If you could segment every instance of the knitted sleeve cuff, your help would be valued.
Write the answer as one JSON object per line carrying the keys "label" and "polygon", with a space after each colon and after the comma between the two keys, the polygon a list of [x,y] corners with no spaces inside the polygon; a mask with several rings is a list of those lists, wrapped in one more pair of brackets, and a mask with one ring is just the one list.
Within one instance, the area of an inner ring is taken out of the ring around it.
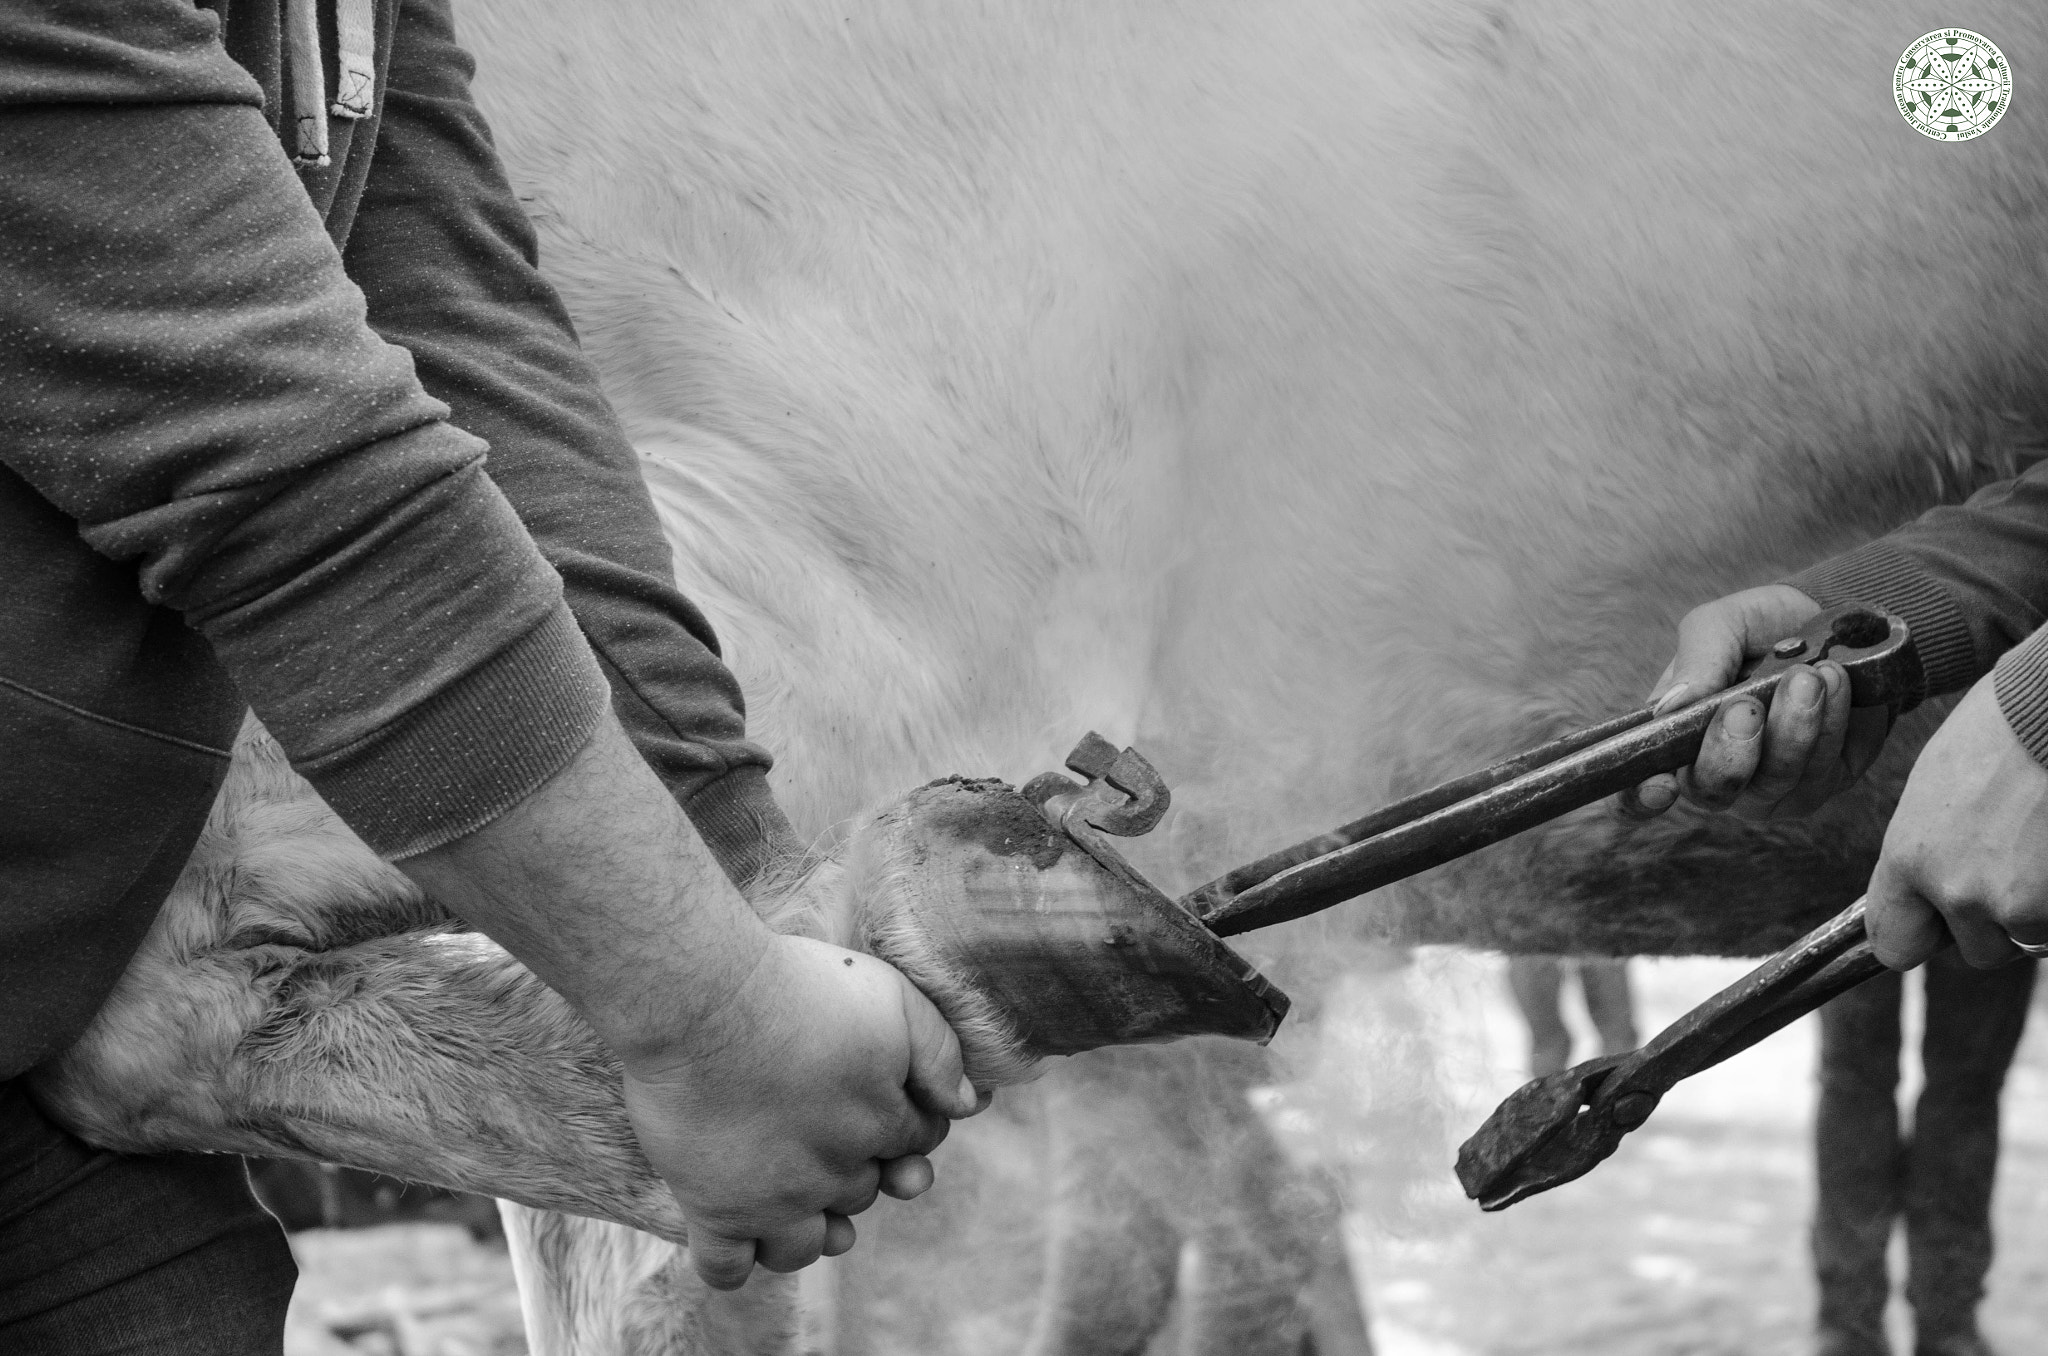
{"label": "knitted sleeve cuff", "polygon": [[2042,627],[2004,655],[1993,669],[1994,692],[2000,709],[2020,742],[2036,761],[2048,766],[2048,627]]}
{"label": "knitted sleeve cuff", "polygon": [[751,888],[763,874],[804,852],[804,846],[769,789],[765,768],[745,763],[734,767],[684,801],[685,812],[729,878],[743,891]]}
{"label": "knitted sleeve cuff", "polygon": [[1870,603],[1891,611],[1906,620],[1923,670],[1928,697],[1963,689],[1982,676],[1970,633],[1959,607],[1939,582],[1907,554],[1879,540],[1823,562],[1783,581],[1828,607],[1851,601]]}
{"label": "knitted sleeve cuff", "polygon": [[408,858],[450,843],[490,823],[543,785],[589,740],[609,702],[609,690],[567,606],[558,602],[537,626],[393,722],[349,746],[299,764],[299,769],[359,836],[387,858]]}

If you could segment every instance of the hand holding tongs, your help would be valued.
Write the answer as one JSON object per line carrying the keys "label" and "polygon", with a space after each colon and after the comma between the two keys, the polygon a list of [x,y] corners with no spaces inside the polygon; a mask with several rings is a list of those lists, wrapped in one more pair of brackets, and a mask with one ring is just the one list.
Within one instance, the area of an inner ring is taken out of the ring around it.
{"label": "hand holding tongs", "polygon": [[[1177,901],[1214,934],[1226,936],[1300,917],[1445,863],[1693,761],[1716,712],[1731,698],[1748,695],[1768,706],[1784,673],[1796,664],[1833,660],[1846,671],[1852,705],[1903,711],[1918,703],[1924,678],[1904,621],[1879,609],[1852,602],[1820,613],[1797,634],[1781,640],[1731,688],[1660,716],[1647,706],[1415,795],[1325,834],[1228,872]],[[1882,969],[1870,951],[1859,903],[1682,1019],[1640,1051],[1593,1061],[1529,1084],[1508,1099],[1462,1150],[1457,1170],[1469,1193],[1490,1211],[1576,1178],[1607,1157],[1674,1083],[1734,1054]],[[1084,787],[1049,772],[1021,789],[1047,819],[1134,893],[1173,913],[1172,905],[1124,861],[1104,835],[1141,835],[1163,816],[1169,796],[1164,784],[1142,756],[1091,735],[1077,747],[1066,765],[1088,779]],[[1259,979],[1260,1020],[1247,1027],[1182,1023],[1171,1030],[1268,1036],[1285,1004]],[[1257,977],[1225,948],[1216,948],[1240,972]]]}
{"label": "hand holding tongs", "polygon": [[1850,603],[1823,611],[1798,633],[1782,640],[1732,687],[1661,716],[1649,706],[1564,736],[1503,762],[1416,794],[1347,825],[1242,866],[1184,896],[1179,902],[1218,935],[1227,936],[1303,916],[1453,860],[1695,760],[1715,712],[1732,697],[1751,696],[1768,706],[1784,673],[1794,665],[1834,659],[1847,673],[1852,705],[1908,710],[1920,699],[1921,671],[1904,621],[1872,606]]}
{"label": "hand holding tongs", "polygon": [[[1348,825],[1230,872],[1180,901],[1216,932],[1225,936],[1301,916],[1461,856],[1695,760],[1712,717],[1729,698],[1748,694],[1768,705],[1784,672],[1797,664],[1832,658],[1847,671],[1852,705],[1908,709],[1920,699],[1921,673],[1904,621],[1878,609],[1849,603],[1819,614],[1798,634],[1784,639],[1733,687],[1660,717],[1647,707],[1563,737],[1504,762],[1417,794]],[[1647,1119],[1664,1093],[1682,1079],[1728,1058],[1884,969],[1870,950],[1861,901],[1693,1011],[1637,1052],[1597,1059],[1529,1083],[1505,1101],[1461,1150],[1456,1170],[1468,1194],[1493,1211],[1583,1175],[1615,1151],[1622,1137]]]}

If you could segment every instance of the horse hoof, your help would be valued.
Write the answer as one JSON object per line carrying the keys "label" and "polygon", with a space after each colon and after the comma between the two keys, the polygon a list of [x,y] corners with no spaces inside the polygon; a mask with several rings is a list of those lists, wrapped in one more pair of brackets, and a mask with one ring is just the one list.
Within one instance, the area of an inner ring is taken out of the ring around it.
{"label": "horse hoof", "polygon": [[1288,998],[1194,918],[1128,870],[1113,871],[1050,824],[1032,803],[1002,781],[953,778],[920,787],[880,813],[855,839],[851,883],[861,910],[856,926],[863,948],[904,970],[961,1033],[972,1078],[984,1088],[1026,1077],[1043,1057],[1204,1034],[1267,1041],[1288,1009]]}

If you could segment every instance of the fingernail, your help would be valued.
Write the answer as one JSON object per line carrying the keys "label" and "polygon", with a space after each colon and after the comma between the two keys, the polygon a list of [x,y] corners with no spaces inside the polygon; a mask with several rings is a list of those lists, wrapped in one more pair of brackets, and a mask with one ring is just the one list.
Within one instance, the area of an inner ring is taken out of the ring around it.
{"label": "fingernail", "polygon": [[1818,676],[1810,670],[1803,670],[1791,674],[1786,681],[1788,699],[1798,706],[1811,706],[1817,703],[1823,687]]}
{"label": "fingernail", "polygon": [[956,1099],[959,1106],[964,1108],[963,1115],[971,1115],[977,1108],[979,1100],[979,1093],[969,1077],[963,1075],[956,1093]]}
{"label": "fingernail", "polygon": [[1639,805],[1646,810],[1660,813],[1670,808],[1677,798],[1677,788],[1675,782],[1661,779],[1655,782],[1645,783],[1638,788],[1636,798]]}
{"label": "fingernail", "polygon": [[1763,708],[1755,701],[1741,700],[1729,705],[1723,717],[1723,727],[1726,734],[1735,739],[1744,740],[1755,738],[1762,728],[1764,716]]}
{"label": "fingernail", "polygon": [[1825,662],[1817,667],[1816,671],[1820,676],[1830,697],[1840,691],[1847,678],[1846,672],[1835,662]]}
{"label": "fingernail", "polygon": [[1653,713],[1658,716],[1666,714],[1684,702],[1691,689],[1690,683],[1680,682],[1653,701]]}

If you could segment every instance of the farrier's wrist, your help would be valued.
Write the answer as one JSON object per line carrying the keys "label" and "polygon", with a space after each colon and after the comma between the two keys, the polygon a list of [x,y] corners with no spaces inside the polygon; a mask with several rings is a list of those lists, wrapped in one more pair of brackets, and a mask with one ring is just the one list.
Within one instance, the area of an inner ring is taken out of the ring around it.
{"label": "farrier's wrist", "polygon": [[730,1009],[768,951],[773,937],[724,874],[675,802],[606,711],[589,741],[554,778],[498,819],[457,841],[399,863],[449,910],[491,936],[570,1002],[614,1052],[631,1066],[658,1064],[682,1049],[729,1039]]}
{"label": "farrier's wrist", "polygon": [[1998,710],[2022,748],[2038,763],[2048,766],[2048,627],[2040,628],[2002,657],[1994,667],[1991,680]]}
{"label": "farrier's wrist", "polygon": [[737,765],[684,800],[684,809],[705,844],[729,877],[752,899],[759,883],[786,876],[807,854],[807,845],[797,834],[769,788],[765,769],[756,764]]}
{"label": "farrier's wrist", "polygon": [[665,921],[626,940],[609,966],[600,960],[577,977],[578,994],[568,995],[633,1078],[656,1081],[674,1076],[688,1064],[720,1059],[751,1048],[763,1030],[763,991],[778,983],[777,936],[705,855],[691,879],[680,881]]}
{"label": "farrier's wrist", "polygon": [[1881,538],[1804,570],[1788,580],[1822,605],[1830,607],[1853,601],[1877,605],[1905,619],[1911,631],[1913,652],[1921,666],[1927,696],[1965,689],[1983,672],[1967,623],[1948,589],[1913,556],[1886,538]]}

